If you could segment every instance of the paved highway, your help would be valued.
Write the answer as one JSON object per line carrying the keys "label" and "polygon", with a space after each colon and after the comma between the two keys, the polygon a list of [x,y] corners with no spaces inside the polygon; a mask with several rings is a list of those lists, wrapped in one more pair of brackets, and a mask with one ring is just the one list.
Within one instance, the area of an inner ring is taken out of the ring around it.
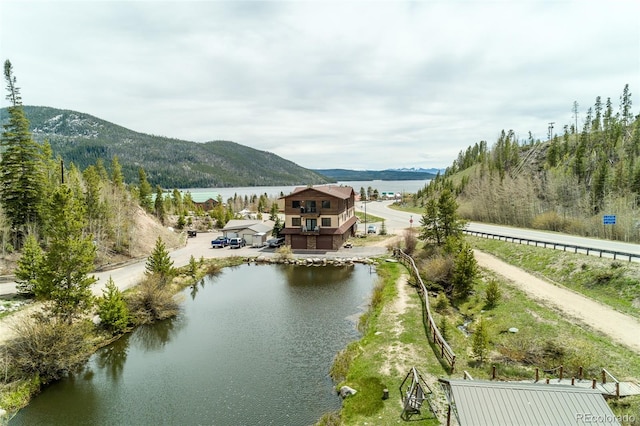
{"label": "paved highway", "polygon": [[[593,249],[629,253],[640,256],[640,245],[631,243],[583,237],[560,233],[517,228],[506,226],[495,225],[473,222],[469,222],[466,229],[470,231],[487,233],[517,238],[584,247]],[[384,201],[380,202],[366,202],[366,213],[386,218],[385,224],[389,233],[401,235],[403,231],[411,226],[420,226],[420,215],[395,210],[388,208],[392,201]],[[357,209],[364,212],[365,204],[360,202],[355,204]],[[414,224],[409,224],[412,219]],[[599,253],[591,253],[597,255]]]}

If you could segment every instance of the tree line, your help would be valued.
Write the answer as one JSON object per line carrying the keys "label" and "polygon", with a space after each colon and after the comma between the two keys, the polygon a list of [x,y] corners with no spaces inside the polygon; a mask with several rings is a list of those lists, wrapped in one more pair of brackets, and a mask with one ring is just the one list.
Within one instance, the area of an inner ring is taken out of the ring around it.
{"label": "tree line", "polygon": [[[551,134],[547,141],[535,140],[529,132],[529,138],[521,139],[511,130],[502,130],[492,147],[485,141],[481,141],[460,152],[453,164],[417,193],[413,201],[415,205],[423,206],[431,195],[445,189],[452,190],[460,204],[460,215],[470,220],[566,232],[581,235],[603,237],[631,241],[640,241],[640,220],[638,213],[640,202],[640,118],[633,115],[630,87],[625,84],[616,109],[611,98],[596,97],[594,104],[581,116],[576,101],[572,105],[573,122],[563,125],[561,134]],[[611,227],[602,226],[602,218],[604,214],[617,216],[617,224]]]}

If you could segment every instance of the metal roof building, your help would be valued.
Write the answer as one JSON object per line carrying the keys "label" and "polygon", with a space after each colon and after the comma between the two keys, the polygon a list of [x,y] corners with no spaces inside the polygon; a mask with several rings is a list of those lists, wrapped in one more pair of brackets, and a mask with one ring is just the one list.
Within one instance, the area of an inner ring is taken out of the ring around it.
{"label": "metal roof building", "polygon": [[452,380],[440,379],[448,401],[450,413],[454,413],[459,426],[494,426],[505,425],[546,426],[579,425],[586,424],[619,425],[619,421],[606,402],[602,394],[595,390],[570,386],[533,383],[502,382],[473,380]]}

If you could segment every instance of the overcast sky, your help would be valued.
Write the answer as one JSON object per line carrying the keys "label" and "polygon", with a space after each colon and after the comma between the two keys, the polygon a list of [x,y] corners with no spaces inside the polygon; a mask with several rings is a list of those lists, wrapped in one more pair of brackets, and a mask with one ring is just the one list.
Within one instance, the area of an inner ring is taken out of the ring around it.
{"label": "overcast sky", "polygon": [[283,1],[58,1],[0,0],[0,53],[12,62],[25,105],[41,105],[84,112],[140,132],[194,141],[229,140],[260,150],[269,151],[307,168],[384,169],[406,167],[449,167],[460,151],[484,139],[492,146],[502,129],[513,129],[519,138],[547,138],[549,122],[555,122],[553,131],[561,134],[563,125],[572,123],[572,104],[577,100],[582,118],[597,96],[610,97],[617,112],[624,84],[629,84],[636,115],[640,106],[640,1],[529,1]]}

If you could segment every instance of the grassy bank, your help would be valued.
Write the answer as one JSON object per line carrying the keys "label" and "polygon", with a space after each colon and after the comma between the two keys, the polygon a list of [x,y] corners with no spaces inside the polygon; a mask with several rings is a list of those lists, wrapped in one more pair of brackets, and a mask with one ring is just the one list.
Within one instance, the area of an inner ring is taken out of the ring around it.
{"label": "grassy bank", "polygon": [[[327,416],[319,425],[395,424],[404,422],[400,419],[402,408],[399,387],[412,366],[417,368],[434,392],[434,405],[439,409],[439,420],[430,414],[428,409],[423,409],[422,415],[412,417],[412,424],[426,425],[441,424],[447,406],[437,380],[441,377],[462,378],[464,370],[476,379],[491,379],[494,365],[498,380],[534,380],[536,367],[540,368],[540,380],[555,375],[543,372],[563,365],[565,377],[577,376],[579,367],[583,368],[585,378],[599,377],[604,367],[621,381],[638,380],[640,376],[640,357],[626,348],[611,342],[609,338],[574,322],[563,313],[535,302],[522,292],[490,271],[483,271],[471,297],[459,306],[435,306],[435,293],[429,297],[436,320],[457,356],[455,373],[449,376],[427,340],[422,317],[421,299],[414,288],[403,283],[400,278],[406,271],[401,264],[383,263],[378,266],[379,286],[375,302],[362,320],[362,339],[352,343],[336,359],[333,372],[339,387],[346,385],[359,391],[345,399],[340,415]],[[637,417],[640,410],[640,396],[608,401],[616,415]],[[518,255],[512,245],[501,249],[510,255],[507,260],[517,257],[541,264],[554,261],[546,258],[552,250],[539,248],[533,253],[526,249]],[[480,360],[473,352],[473,335],[481,318],[487,327],[488,343],[484,359]],[[502,295],[494,308],[488,308],[484,297],[489,281],[496,281]],[[583,256],[573,260],[580,270],[594,271],[601,267],[600,259]],[[389,389],[390,399],[382,400],[383,389]],[[519,330],[514,333],[508,331],[511,327]],[[534,259],[540,255],[546,260]]]}
{"label": "grassy bank", "polygon": [[[377,267],[378,281],[370,309],[360,320],[360,325],[363,336],[359,341],[353,342],[337,357],[331,375],[338,380],[338,388],[345,385],[357,389],[357,394],[345,398],[340,415],[342,423],[336,423],[335,417],[322,420],[318,425],[394,424],[402,421],[400,417],[402,410],[399,388],[410,368],[415,366],[422,372],[432,372],[443,373],[425,337],[419,298],[415,291],[400,279],[405,270],[399,263],[382,262]],[[412,424],[429,425],[436,425],[441,423],[425,409],[423,415],[412,417]],[[384,389],[389,389],[389,400],[382,399]],[[402,306],[397,306],[397,302],[400,297],[402,301]]]}

